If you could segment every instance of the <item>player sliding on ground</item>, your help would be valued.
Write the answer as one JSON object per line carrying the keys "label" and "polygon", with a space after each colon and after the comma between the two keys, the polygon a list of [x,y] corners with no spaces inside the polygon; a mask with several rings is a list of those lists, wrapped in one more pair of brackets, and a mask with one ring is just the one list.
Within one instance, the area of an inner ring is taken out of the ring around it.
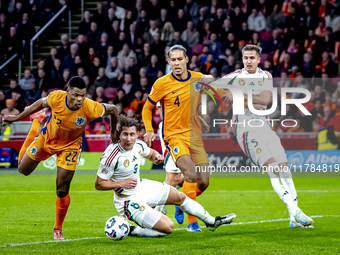
{"label": "player sliding on ground", "polygon": [[[287,206],[290,214],[290,227],[294,228],[299,227],[312,227],[313,220],[302,212],[297,203],[297,194],[287,162],[286,154],[279,138],[267,122],[265,117],[256,115],[247,110],[244,115],[233,115],[233,121],[235,124],[235,135],[239,144],[243,151],[252,161],[257,166],[265,167],[268,171],[272,185],[278,195]],[[252,91],[252,99],[253,103],[265,106],[270,102],[271,96],[271,90],[273,87],[273,78],[269,72],[261,70],[258,66],[262,49],[255,45],[246,45],[242,51],[244,68],[235,71],[224,77],[219,81],[224,83],[239,87],[246,97],[248,90]],[[226,102],[233,103],[233,98],[231,93],[221,96]],[[248,124],[250,119],[252,124]],[[263,126],[259,125],[264,122]],[[234,98],[234,101],[238,100]]]}
{"label": "player sliding on ground", "polygon": [[[50,93],[47,97],[39,99],[23,112],[17,116],[9,115],[3,117],[2,122],[12,123],[20,120],[30,115],[33,123],[29,133],[19,153],[19,162],[18,171],[24,175],[28,175],[32,173],[40,162],[47,159],[53,155],[57,155],[57,175],[56,184],[57,188],[56,211],[55,223],[53,231],[54,239],[64,239],[62,230],[62,226],[70,203],[69,191],[71,182],[80,158],[82,146],[82,136],[84,132],[86,124],[92,120],[107,115],[111,115],[111,128],[113,131],[111,137],[112,141],[116,139],[117,108],[113,105],[98,103],[86,98],[87,91],[87,87],[84,80],[80,77],[74,77],[69,81],[67,91],[57,90]],[[39,127],[45,116],[40,110],[50,107],[52,112],[44,128],[38,133]]]}
{"label": "player sliding on ground", "polygon": [[142,141],[137,140],[138,121],[124,116],[119,116],[118,120],[119,124],[118,136],[120,140],[117,144],[111,143],[105,151],[102,157],[98,171],[95,186],[97,190],[114,190],[114,203],[117,210],[120,214],[137,223],[141,227],[130,226],[130,231],[129,235],[141,235],[150,237],[167,235],[172,233],[174,224],[170,218],[158,211],[151,208],[158,205],[171,204],[179,206],[186,213],[195,216],[204,222],[209,230],[214,231],[218,226],[229,224],[235,219],[236,215],[231,214],[221,217],[213,217],[197,202],[189,198],[184,194],[179,192],[174,188],[166,184],[145,179],[140,180],[140,166],[142,157],[147,158],[155,164],[163,163],[164,157],[154,150],[150,148]]}

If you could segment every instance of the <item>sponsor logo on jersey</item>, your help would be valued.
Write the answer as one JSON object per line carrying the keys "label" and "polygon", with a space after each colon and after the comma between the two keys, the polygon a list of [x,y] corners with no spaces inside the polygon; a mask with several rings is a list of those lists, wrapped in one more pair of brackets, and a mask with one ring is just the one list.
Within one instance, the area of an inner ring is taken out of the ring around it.
{"label": "sponsor logo on jersey", "polygon": [[238,81],[238,82],[240,86],[244,86],[245,84],[245,80],[241,79]]}
{"label": "sponsor logo on jersey", "polygon": [[105,168],[103,168],[101,172],[103,174],[108,174],[108,170]]}
{"label": "sponsor logo on jersey", "polygon": [[259,154],[263,151],[262,150],[261,148],[257,148],[256,151],[257,154]]}
{"label": "sponsor logo on jersey", "polygon": [[145,206],[141,205],[143,206],[140,206],[139,210],[142,211],[146,210],[145,209]]}
{"label": "sponsor logo on jersey", "polygon": [[262,81],[258,81],[258,85],[260,86],[264,85],[262,83]]}
{"label": "sponsor logo on jersey", "polygon": [[133,162],[138,159],[134,156],[133,157],[132,163]]}
{"label": "sponsor logo on jersey", "polygon": [[123,164],[125,166],[123,167],[127,167],[131,164],[130,163],[128,159],[126,159]]}
{"label": "sponsor logo on jersey", "polygon": [[173,152],[176,154],[178,154],[180,150],[179,149],[177,145],[175,148],[174,146]]}
{"label": "sponsor logo on jersey", "polygon": [[81,117],[77,117],[76,120],[76,124],[79,126],[84,125],[86,121],[85,118]]}
{"label": "sponsor logo on jersey", "polygon": [[36,147],[34,145],[31,149],[30,153],[32,154],[30,155],[35,155],[37,152],[38,151]]}
{"label": "sponsor logo on jersey", "polygon": [[140,156],[141,158],[142,156],[142,151],[140,150],[139,149],[138,153]]}
{"label": "sponsor logo on jersey", "polygon": [[254,86],[256,85],[252,82],[248,85],[253,86]]}

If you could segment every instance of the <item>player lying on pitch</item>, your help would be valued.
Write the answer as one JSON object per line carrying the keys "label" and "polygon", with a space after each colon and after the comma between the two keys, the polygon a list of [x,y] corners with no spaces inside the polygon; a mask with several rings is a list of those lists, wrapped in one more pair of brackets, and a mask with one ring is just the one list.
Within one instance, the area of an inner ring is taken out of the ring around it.
{"label": "player lying on pitch", "polygon": [[[62,226],[70,203],[69,191],[71,182],[80,158],[82,146],[82,137],[87,123],[94,119],[107,115],[111,115],[111,128],[113,131],[111,137],[112,141],[116,139],[116,123],[118,111],[114,105],[98,103],[86,98],[87,91],[87,87],[84,80],[80,77],[73,77],[68,83],[68,87],[67,91],[57,90],[50,93],[47,97],[39,99],[23,112],[17,116],[11,115],[6,115],[2,117],[2,122],[12,123],[20,120],[30,115],[33,123],[29,133],[19,153],[19,162],[18,171],[26,176],[31,174],[41,161],[45,160],[53,155],[57,155],[57,169],[56,190],[57,194],[55,223],[53,231],[54,239],[64,239],[62,230]],[[39,133],[38,128],[46,115],[39,111],[47,107],[51,108],[52,113],[44,128]]]}
{"label": "player lying on pitch", "polygon": [[118,135],[120,141],[116,144],[111,143],[103,154],[97,174],[97,178],[95,184],[96,190],[114,190],[114,203],[117,210],[120,214],[137,223],[140,227],[130,226],[130,231],[129,235],[141,235],[151,237],[168,235],[172,233],[174,224],[170,218],[158,211],[153,209],[154,206],[168,204],[177,205],[186,213],[195,216],[204,222],[210,231],[214,231],[218,226],[229,224],[237,217],[234,213],[221,217],[213,217],[197,202],[189,198],[183,193],[179,192],[174,188],[166,184],[145,179],[140,179],[140,174],[139,170],[142,157],[147,158],[155,164],[163,163],[164,157],[154,150],[150,148],[142,141],[137,140],[138,121],[124,116],[119,116],[118,120],[119,124]]}

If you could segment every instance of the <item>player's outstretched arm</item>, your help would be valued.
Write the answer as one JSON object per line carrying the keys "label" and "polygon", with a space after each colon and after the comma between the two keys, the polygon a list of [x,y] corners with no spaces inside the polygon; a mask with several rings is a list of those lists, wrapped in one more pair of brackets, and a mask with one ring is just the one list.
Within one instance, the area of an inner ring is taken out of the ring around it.
{"label": "player's outstretched arm", "polygon": [[110,190],[122,188],[133,189],[136,187],[137,183],[137,179],[135,178],[130,178],[123,181],[118,181],[114,182],[109,180],[105,180],[97,176],[95,184],[95,188],[98,190]]}
{"label": "player's outstretched arm", "polygon": [[147,100],[143,107],[142,116],[143,122],[145,126],[146,133],[144,135],[144,141],[150,148],[152,142],[155,140],[155,136],[154,131],[152,125],[152,111],[154,107],[154,105]]}
{"label": "player's outstretched arm", "polygon": [[18,115],[6,115],[2,117],[2,122],[5,123],[12,123],[20,120],[43,109],[48,107],[47,102],[47,97],[39,99],[35,102],[29,107],[20,114]]}
{"label": "player's outstretched arm", "polygon": [[112,143],[117,143],[118,141],[117,130],[116,125],[117,127],[118,115],[118,110],[116,106],[111,104],[105,104],[106,108],[106,112],[105,115],[110,115],[110,123],[111,135],[111,139]]}
{"label": "player's outstretched arm", "polygon": [[157,165],[163,163],[164,161],[164,156],[160,154],[156,151],[152,149],[150,149],[150,152],[148,156],[144,158],[146,158],[150,160],[152,162]]}

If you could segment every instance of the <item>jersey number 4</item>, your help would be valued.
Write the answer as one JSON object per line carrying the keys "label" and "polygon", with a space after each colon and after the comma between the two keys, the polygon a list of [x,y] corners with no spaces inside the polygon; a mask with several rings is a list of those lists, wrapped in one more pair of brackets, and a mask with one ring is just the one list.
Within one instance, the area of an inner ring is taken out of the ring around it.
{"label": "jersey number 4", "polygon": [[179,108],[180,102],[179,101],[179,97],[177,95],[176,101],[175,99],[174,105],[177,105]]}

